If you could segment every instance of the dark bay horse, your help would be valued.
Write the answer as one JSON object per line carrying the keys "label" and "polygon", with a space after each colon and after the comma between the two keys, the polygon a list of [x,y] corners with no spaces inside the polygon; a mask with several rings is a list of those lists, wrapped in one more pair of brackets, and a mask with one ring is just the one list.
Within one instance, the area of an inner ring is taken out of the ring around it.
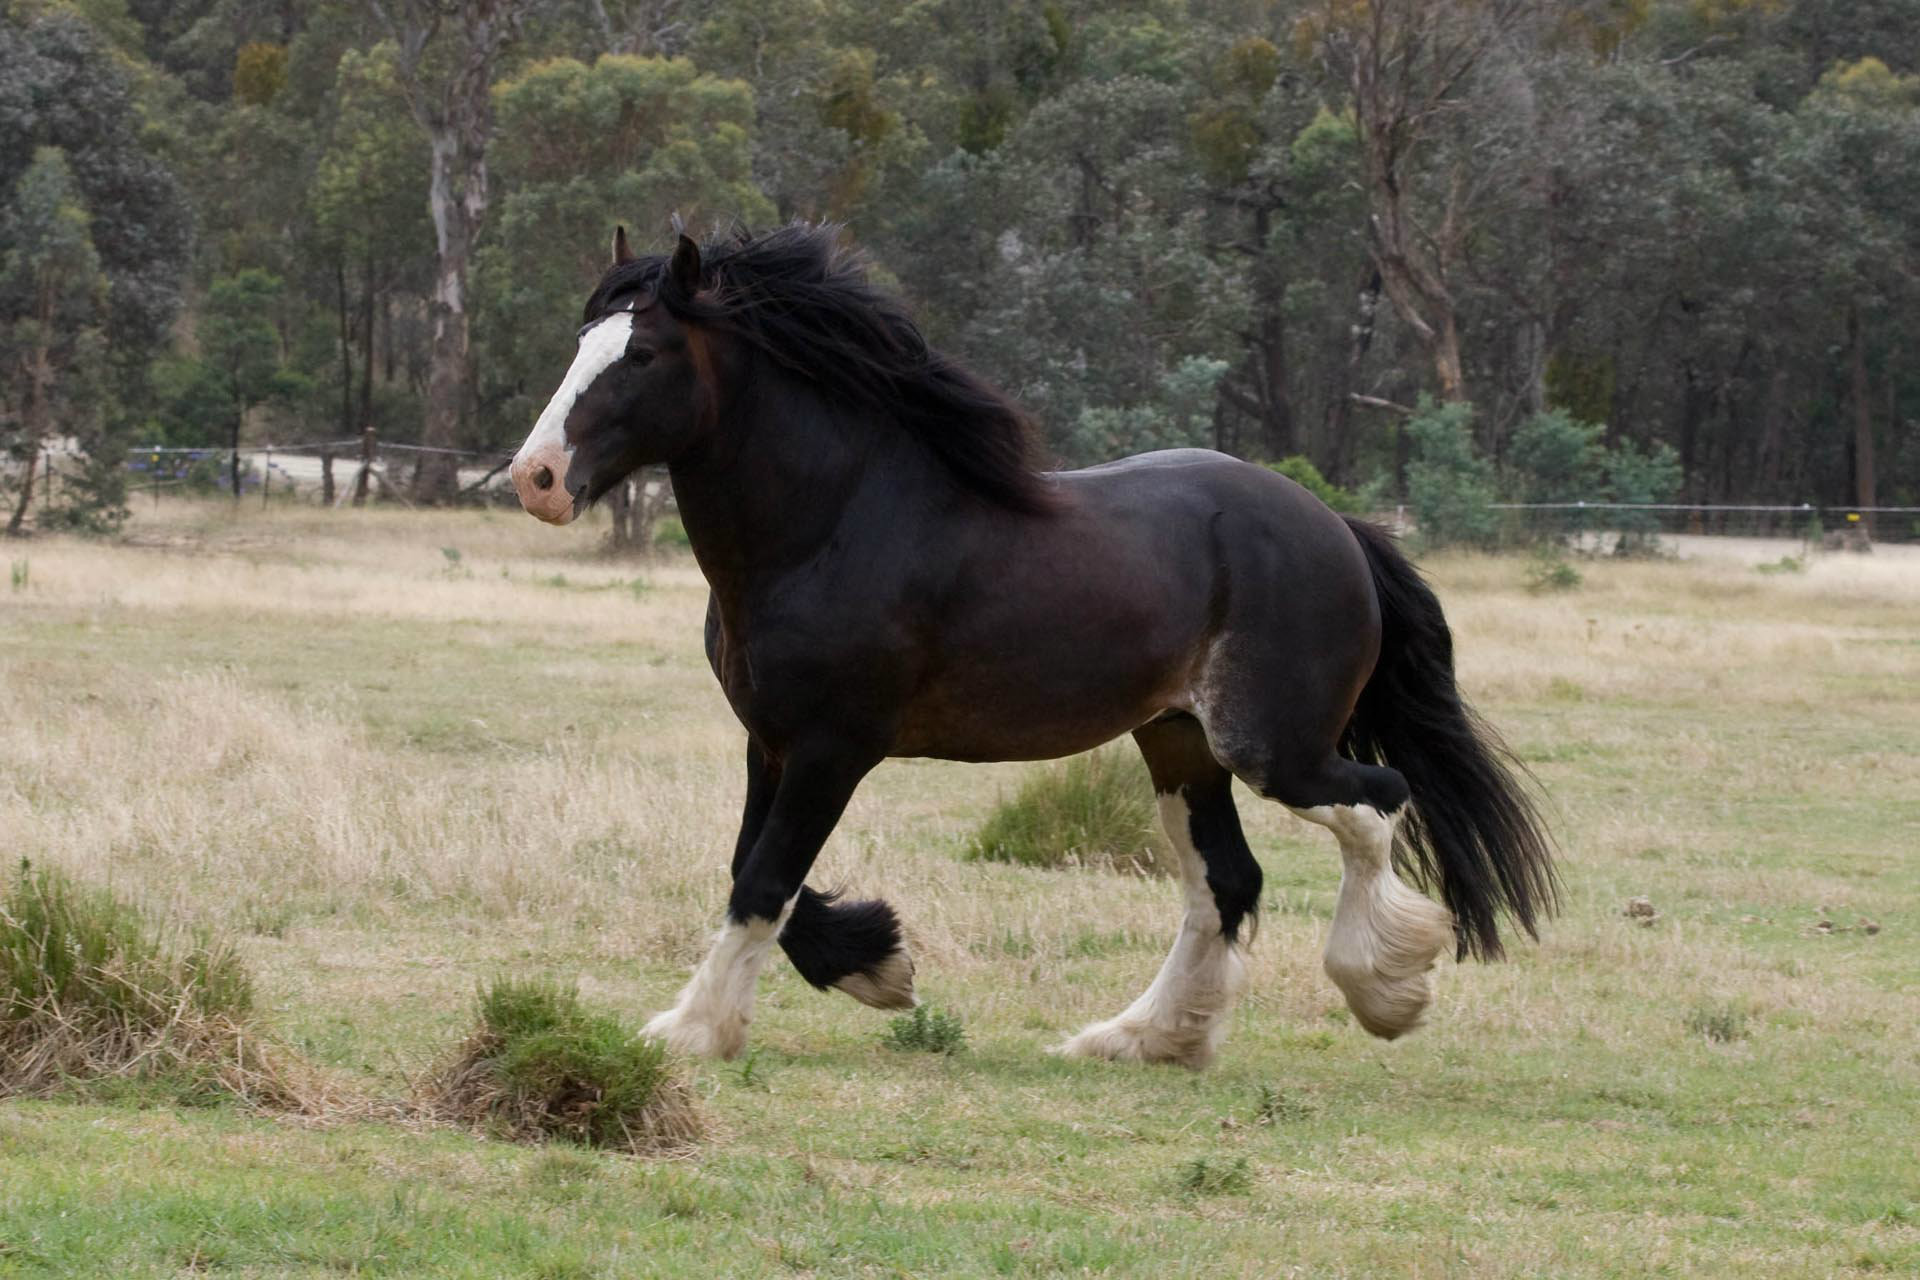
{"label": "dark bay horse", "polygon": [[[883,901],[847,902],[805,886],[810,867],[863,776],[890,755],[978,761],[1059,758],[1131,732],[1147,761],[1168,835],[1184,866],[1185,919],[1158,977],[1129,1008],[1069,1039],[1066,1053],[1202,1065],[1215,1053],[1245,976],[1242,956],[1263,880],[1235,814],[1232,778],[1336,834],[1345,864],[1324,965],[1364,1028],[1389,1039],[1416,1026],[1431,998],[1428,972],[1441,950],[1498,957],[1502,914],[1531,933],[1556,896],[1549,843],[1529,801],[1454,685],[1451,635],[1434,595],[1380,529],[1335,514],[1287,478],[1214,452],[1176,449],[1062,474],[1037,469],[1028,420],[1010,400],[929,347],[899,302],[871,285],[832,227],[795,226],[700,246],[682,234],[671,256],[635,256],[619,231],[612,266],[587,301],[575,361],[511,467],[525,509],[560,525],[644,464],[666,463],[694,554],[711,587],[705,642],[713,669],[748,735],[746,796],[725,923],[675,1005],[646,1028],[678,1050],[731,1057],[744,1047],[757,977],[776,940],[806,980],[884,1009],[913,1004],[912,970],[894,913]],[[1415,893],[1395,864],[1445,903]]]}

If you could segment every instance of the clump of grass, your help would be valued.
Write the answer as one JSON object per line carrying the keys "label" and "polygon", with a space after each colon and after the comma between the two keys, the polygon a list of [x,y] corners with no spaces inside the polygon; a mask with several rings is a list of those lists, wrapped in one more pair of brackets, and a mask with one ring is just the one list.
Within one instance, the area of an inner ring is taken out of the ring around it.
{"label": "clump of grass", "polygon": [[253,1024],[253,987],[245,968],[229,946],[205,936],[174,946],[140,911],[103,890],[84,887],[58,871],[34,868],[24,859],[0,902],[0,1095],[46,1096],[65,1088],[110,1092],[131,1090],[197,1103],[230,1097],[268,1109],[314,1114],[335,1102],[311,1069],[261,1034]]}
{"label": "clump of grass", "polygon": [[1091,866],[1169,876],[1177,870],[1174,855],[1158,825],[1152,786],[1143,762],[1130,752],[1114,749],[1094,752],[1034,771],[1010,799],[1002,799],[968,843],[963,856],[968,861],[998,861],[1038,867]]}
{"label": "clump of grass", "polygon": [[571,988],[548,982],[498,979],[479,993],[476,1028],[427,1087],[424,1109],[435,1118],[483,1129],[512,1140],[537,1142],[555,1138],[642,1155],[686,1148],[704,1129],[690,1089],[670,1068],[663,1047],[623,1027],[615,1018],[586,1011]]}
{"label": "clump of grass", "polygon": [[1247,1157],[1241,1156],[1230,1160],[1210,1160],[1203,1157],[1182,1163],[1176,1173],[1176,1184],[1182,1192],[1192,1195],[1241,1195],[1249,1192],[1252,1184],[1252,1174]]}
{"label": "clump of grass", "polygon": [[10,577],[11,589],[16,592],[24,590],[30,585],[30,561],[23,559],[10,561]]}
{"label": "clump of grass", "polygon": [[1303,1119],[1312,1114],[1313,1107],[1306,1101],[1284,1090],[1263,1083],[1259,1086],[1256,1099],[1255,1122],[1264,1127]]}
{"label": "clump of grass", "polygon": [[898,1050],[948,1054],[955,1054],[965,1045],[965,1034],[962,1021],[958,1016],[941,1011],[928,1004],[920,1004],[909,1013],[896,1016],[891,1020],[885,1041],[888,1047]]}
{"label": "clump of grass", "polygon": [[1804,559],[1790,556],[1783,556],[1776,562],[1756,564],[1754,567],[1756,572],[1766,575],[1789,573],[1797,574],[1805,571],[1806,565]]}
{"label": "clump of grass", "polygon": [[1696,1005],[1685,1015],[1684,1024],[1689,1033],[1717,1043],[1728,1043],[1746,1038],[1748,1031],[1748,1017],[1745,1009],[1736,1003],[1708,1001]]}

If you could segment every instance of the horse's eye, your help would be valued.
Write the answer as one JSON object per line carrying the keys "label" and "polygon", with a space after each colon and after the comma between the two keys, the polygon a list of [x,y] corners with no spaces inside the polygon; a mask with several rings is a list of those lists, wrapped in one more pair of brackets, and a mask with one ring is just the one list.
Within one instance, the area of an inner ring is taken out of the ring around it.
{"label": "horse's eye", "polygon": [[642,348],[636,348],[628,351],[628,359],[638,366],[644,366],[650,363],[656,356],[653,350]]}

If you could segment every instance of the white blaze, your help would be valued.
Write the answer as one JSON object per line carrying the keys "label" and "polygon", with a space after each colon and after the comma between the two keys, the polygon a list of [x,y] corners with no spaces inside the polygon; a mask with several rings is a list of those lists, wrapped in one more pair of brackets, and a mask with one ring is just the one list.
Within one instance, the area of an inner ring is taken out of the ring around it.
{"label": "white blaze", "polygon": [[[565,438],[565,423],[576,402],[589,386],[624,354],[633,330],[633,314],[627,310],[610,314],[591,326],[581,337],[574,362],[511,464],[510,474],[525,506],[544,519],[562,521],[571,515],[572,499],[565,489],[566,470],[573,451]],[[543,465],[552,475],[550,488],[542,490],[533,485],[532,478]]]}

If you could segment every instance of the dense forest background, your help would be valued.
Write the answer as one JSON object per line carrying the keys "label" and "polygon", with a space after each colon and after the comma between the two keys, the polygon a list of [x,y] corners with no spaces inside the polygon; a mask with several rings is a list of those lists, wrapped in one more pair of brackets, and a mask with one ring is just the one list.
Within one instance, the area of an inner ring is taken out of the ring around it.
{"label": "dense forest background", "polygon": [[[0,445],[28,462],[48,437],[77,440],[91,462],[70,496],[72,519],[113,518],[129,445],[340,439],[373,425],[384,438],[476,450],[517,444],[569,361],[579,304],[604,264],[615,221],[662,245],[673,210],[698,229],[831,218],[914,303],[930,336],[1028,403],[1064,465],[1160,446],[1203,443],[1265,461],[1303,456],[1333,481],[1390,496],[1451,455],[1494,497],[1920,503],[1920,0],[1047,0],[0,0]],[[444,501],[456,486],[451,455],[420,455],[414,498]]]}

